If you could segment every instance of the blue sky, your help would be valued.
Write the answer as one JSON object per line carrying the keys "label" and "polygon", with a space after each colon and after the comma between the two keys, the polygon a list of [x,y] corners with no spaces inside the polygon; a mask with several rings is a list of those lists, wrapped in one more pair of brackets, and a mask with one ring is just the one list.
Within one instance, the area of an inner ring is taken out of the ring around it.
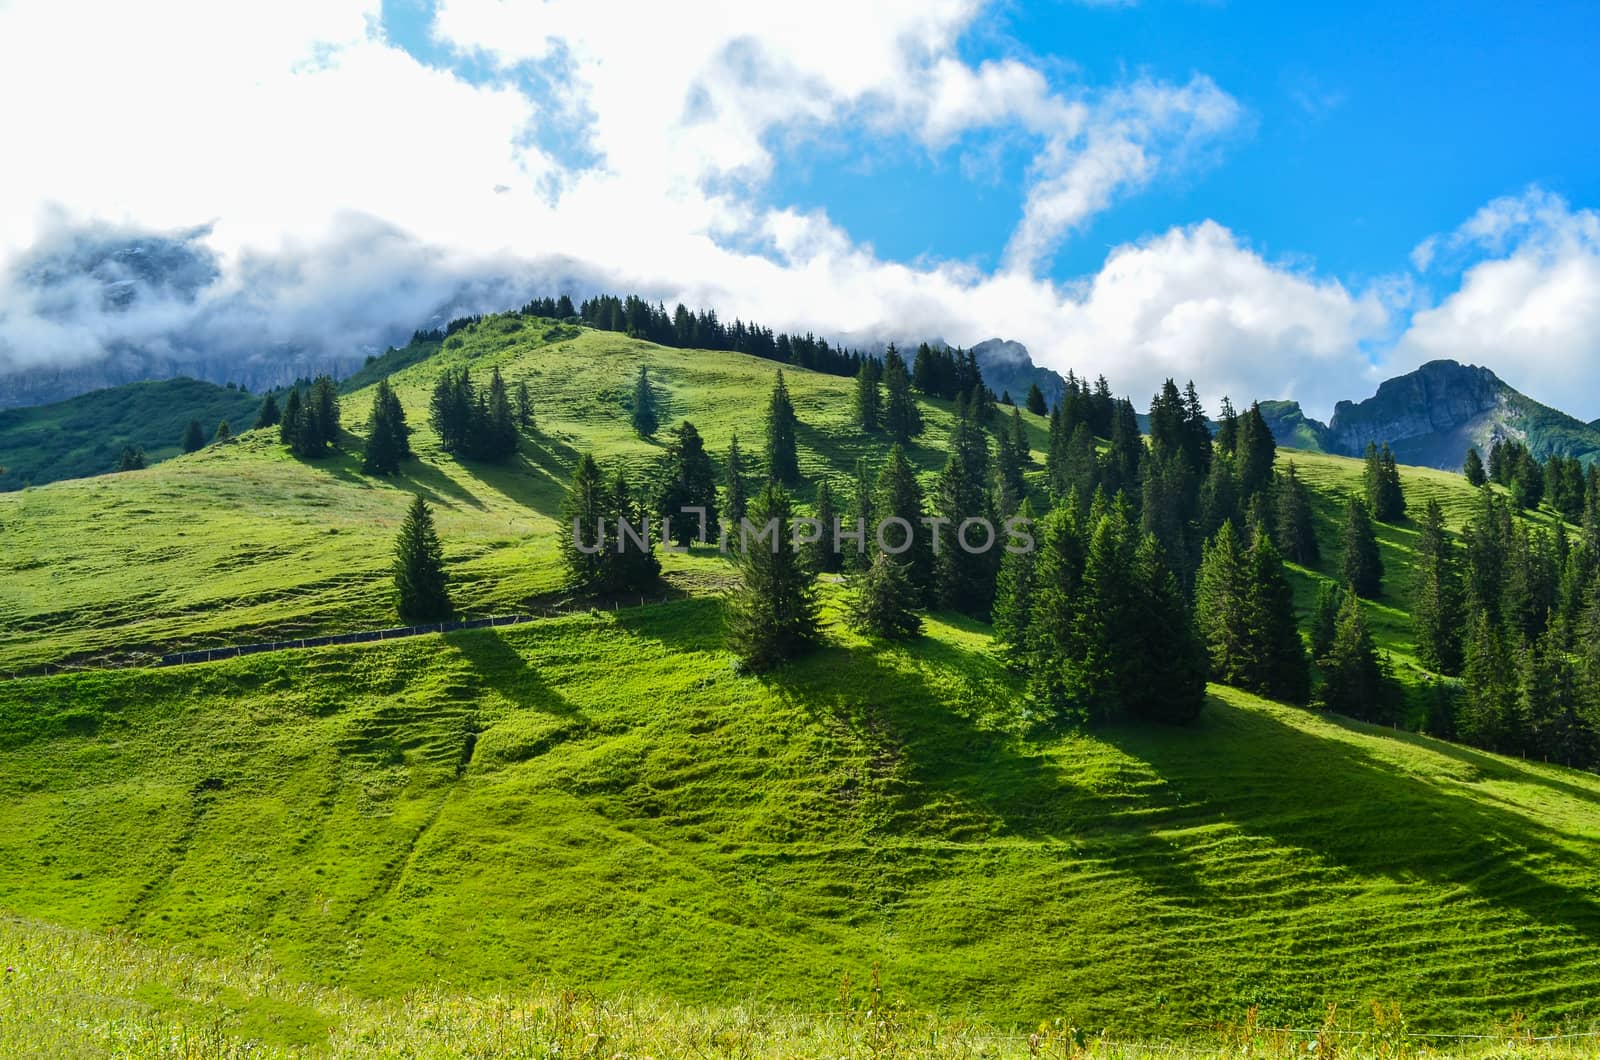
{"label": "blue sky", "polygon": [[[92,360],[127,342],[262,358],[264,348],[314,356],[371,350],[443,314],[496,309],[552,287],[627,290],[852,342],[1016,338],[1047,366],[1099,374],[1142,401],[1167,375],[1195,379],[1207,400],[1297,397],[1316,415],[1436,356],[1487,364],[1526,392],[1587,417],[1600,416],[1600,158],[1591,101],[1600,97],[1600,6],[1579,4],[1455,5],[1015,2],[972,0],[813,0],[805,5],[702,0],[614,8],[583,0],[302,0],[240,10],[194,0],[98,5],[96,35],[81,34],[81,15],[48,0],[0,4],[0,96],[36,102],[0,111],[0,139],[26,158],[0,207],[0,366]],[[181,240],[216,264],[217,282],[182,299],[157,286],[111,313],[94,293],[32,290],[27,265],[60,246],[153,234]]]}

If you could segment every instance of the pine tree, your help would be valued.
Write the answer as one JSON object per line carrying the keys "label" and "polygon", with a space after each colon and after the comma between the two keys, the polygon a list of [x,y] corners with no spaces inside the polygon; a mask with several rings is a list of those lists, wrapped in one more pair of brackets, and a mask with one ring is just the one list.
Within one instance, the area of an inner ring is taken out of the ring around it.
{"label": "pine tree", "polygon": [[1324,583],[1320,590],[1310,623],[1310,650],[1312,659],[1319,667],[1332,651],[1337,631],[1338,617],[1343,608],[1347,594],[1335,583]]}
{"label": "pine tree", "polygon": [[738,438],[736,432],[731,439],[725,467],[724,500],[722,510],[730,527],[736,532],[741,522],[747,516],[748,496],[743,457],[739,447]]}
{"label": "pine tree", "polygon": [[225,443],[231,440],[232,436],[232,431],[228,421],[225,419],[220,421],[214,433],[213,440],[216,443]]}
{"label": "pine tree", "polygon": [[535,426],[535,421],[531,393],[525,380],[519,380],[515,393],[516,411],[517,424],[522,431],[532,431]]}
{"label": "pine tree", "polygon": [[[375,390],[363,462],[363,472],[370,475],[390,475],[399,471],[405,428],[398,401],[386,380],[380,380]],[[396,422],[397,412],[401,419]]]}
{"label": "pine tree", "polygon": [[1462,661],[1461,633],[1465,618],[1461,585],[1453,547],[1445,530],[1443,513],[1437,501],[1430,498],[1427,503],[1416,548],[1411,614],[1419,662],[1437,672],[1452,675],[1460,672]]}
{"label": "pine tree", "polygon": [[305,413],[299,389],[291,389],[287,395],[279,428],[280,442],[294,450],[298,450],[298,439],[304,427]]}
{"label": "pine tree", "polygon": [[1295,466],[1291,460],[1286,475],[1279,479],[1277,516],[1275,530],[1281,552],[1288,561],[1312,569],[1320,562],[1320,546],[1316,535],[1308,490],[1298,477]]}
{"label": "pine tree", "polygon": [[184,453],[192,453],[197,451],[205,445],[203,429],[197,419],[191,419],[186,427],[181,440],[181,447]]}
{"label": "pine tree", "polygon": [[647,438],[653,437],[659,427],[658,411],[654,392],[649,381],[647,367],[640,366],[633,393],[631,421],[634,430],[640,437]]}
{"label": "pine tree", "polygon": [[129,446],[124,446],[119,460],[118,471],[125,472],[146,469],[146,456],[143,449]]}
{"label": "pine tree", "polygon": [[[1020,663],[1025,656],[1029,623],[1031,616],[1035,558],[1034,548],[1006,549],[1002,558],[996,581],[995,601],[992,612],[995,638],[1013,664]],[[1015,517],[1025,525],[1032,525],[1033,513],[1030,501],[1023,499]]]}
{"label": "pine tree", "polygon": [[1464,474],[1468,483],[1475,488],[1480,487],[1487,481],[1485,469],[1480,456],[1476,448],[1468,448],[1464,464]]}
{"label": "pine tree", "polygon": [[820,573],[835,573],[843,567],[844,557],[840,541],[836,533],[839,513],[830,482],[825,478],[818,483],[815,505],[815,519],[820,525],[819,538],[807,546],[807,560],[812,569]]}
{"label": "pine tree", "polygon": [[908,639],[921,633],[921,619],[916,611],[919,601],[917,590],[911,583],[906,566],[880,551],[875,554],[866,572],[857,576],[850,602],[852,624],[859,630],[869,635],[885,639]]}
{"label": "pine tree", "polygon": [[1240,427],[1239,417],[1228,395],[1224,395],[1220,403],[1216,441],[1217,446],[1220,451],[1229,455],[1235,455],[1238,450]]}
{"label": "pine tree", "polygon": [[402,621],[414,624],[442,621],[451,617],[452,607],[448,592],[448,580],[443,564],[442,550],[434,525],[431,512],[421,495],[416,495],[396,541],[394,569],[397,611]]}
{"label": "pine tree", "polygon": [[1124,399],[1114,403],[1110,433],[1110,445],[1102,468],[1101,481],[1108,494],[1114,496],[1121,492],[1135,507],[1142,502],[1142,469],[1145,452],[1145,446],[1139,431],[1135,412],[1132,405]]}
{"label": "pine tree", "polygon": [[795,547],[789,529],[792,518],[792,503],[786,491],[771,481],[752,501],[750,519],[756,527],[771,530],[766,539],[753,539],[736,551],[741,584],[728,597],[726,612],[727,645],[750,671],[765,672],[813,647],[820,638],[812,576]]}
{"label": "pine tree", "polygon": [[876,524],[869,524],[867,530],[873,548],[880,551],[888,550],[900,562],[906,564],[911,581],[927,603],[936,599],[933,556],[930,538],[923,523],[924,515],[923,495],[914,471],[901,446],[896,443],[880,471],[874,494],[873,506]]}
{"label": "pine tree", "polygon": [[499,460],[509,456],[516,451],[519,439],[516,417],[509,394],[499,367],[492,368],[486,403],[487,416],[478,426],[478,435],[475,456],[480,459]]}
{"label": "pine tree", "polygon": [[320,456],[330,447],[336,447],[339,435],[340,410],[336,384],[330,375],[321,375],[314,381],[310,399],[306,407],[306,421],[302,447],[305,455]]}
{"label": "pine tree", "polygon": [[1201,561],[1196,580],[1195,609],[1197,629],[1206,648],[1210,677],[1228,684],[1245,685],[1249,675],[1246,618],[1246,572],[1244,555],[1231,522],[1224,522],[1214,537],[1203,546]]}
{"label": "pine tree", "polygon": [[[1017,431],[1013,428],[997,431],[996,464],[997,475],[1007,491],[1020,502],[1025,493],[1024,465],[1025,457],[1017,442]],[[1014,409],[1012,416],[1014,424],[1020,424],[1020,413]]]}
{"label": "pine tree", "polygon": [[1344,545],[1342,571],[1344,581],[1356,595],[1374,600],[1381,594],[1382,564],[1367,508],[1361,500],[1352,496],[1347,505],[1347,520],[1343,540]]}
{"label": "pine tree", "polygon": [[1369,721],[1387,720],[1390,697],[1384,675],[1360,600],[1355,594],[1347,594],[1338,616],[1332,647],[1320,664],[1323,680],[1318,703],[1325,710]]}
{"label": "pine tree", "polygon": [[[992,604],[998,557],[995,538],[995,523],[986,486],[989,475],[987,436],[970,418],[961,417],[951,440],[951,451],[937,481],[932,508],[941,521],[936,525],[934,565],[938,600],[943,607],[979,617],[986,617]],[[985,543],[980,527],[987,525],[991,538]]]}
{"label": "pine tree", "polygon": [[774,481],[787,486],[798,482],[800,478],[798,462],[796,432],[798,420],[786,387],[782,369],[777,372],[766,416],[766,459],[769,475]]}
{"label": "pine tree", "polygon": [[884,426],[897,444],[909,444],[910,439],[921,433],[923,426],[920,412],[912,395],[909,378],[902,358],[891,343],[886,353],[884,376],[887,394],[884,412]]}
{"label": "pine tree", "polygon": [[568,583],[575,588],[586,591],[600,590],[608,585],[613,554],[606,544],[614,539],[614,532],[606,526],[618,516],[614,509],[615,493],[607,489],[600,470],[592,455],[586,452],[579,457],[572,480],[563,499],[560,511],[562,556]]}
{"label": "pine tree", "polygon": [[1394,456],[1386,442],[1379,451],[1369,443],[1366,468],[1364,474],[1367,502],[1375,518],[1382,522],[1393,523],[1403,519],[1406,507],[1401,481]]}
{"label": "pine tree", "polygon": [[[718,512],[715,470],[699,433],[692,423],[685,421],[674,430],[664,456],[657,512],[670,522],[670,540],[682,548],[697,540],[717,541],[722,530]],[[731,532],[736,539],[740,529],[736,527]]]}
{"label": "pine tree", "polygon": [[1127,709],[1135,718],[1169,724],[1182,724],[1194,720],[1202,711],[1206,694],[1206,654],[1185,595],[1154,534],[1144,534],[1135,557],[1136,582],[1134,611],[1139,620],[1139,655],[1131,671],[1131,686],[1125,693]]}
{"label": "pine tree", "polygon": [[1285,574],[1280,556],[1267,533],[1258,532],[1249,551],[1245,616],[1249,661],[1246,687],[1264,696],[1297,704],[1306,703],[1310,693],[1310,674],[1305,649],[1295,622],[1293,592]]}
{"label": "pine tree", "polygon": [[1051,715],[1063,718],[1070,707],[1062,660],[1074,650],[1084,566],[1084,545],[1079,531],[1076,504],[1061,503],[1055,506],[1041,521],[1038,528],[1040,547],[1035,561],[1030,620],[1027,635],[1026,654],[1029,689],[1033,698]]}
{"label": "pine tree", "polygon": [[1241,498],[1249,499],[1271,485],[1276,454],[1275,439],[1260,410],[1259,403],[1253,402],[1249,410],[1240,417],[1236,468]]}
{"label": "pine tree", "polygon": [[879,384],[880,363],[872,358],[864,358],[857,373],[854,397],[853,416],[857,427],[866,432],[876,432],[881,428],[882,412],[882,400]]}
{"label": "pine tree", "polygon": [[1499,628],[1486,613],[1479,611],[1470,618],[1465,646],[1462,684],[1464,693],[1456,723],[1457,735],[1466,742],[1492,750],[1513,751],[1521,740],[1517,691],[1513,660]]}
{"label": "pine tree", "polygon": [[272,427],[278,425],[281,419],[281,413],[274,394],[269,393],[264,398],[254,425],[256,429]]}
{"label": "pine tree", "polygon": [[1031,382],[1025,397],[1025,408],[1031,413],[1038,416],[1044,416],[1048,414],[1048,408],[1046,398],[1036,382]]}
{"label": "pine tree", "polygon": [[608,508],[611,518],[611,530],[605,537],[607,553],[607,570],[603,580],[606,586],[616,592],[636,592],[653,586],[659,580],[660,562],[649,535],[648,517],[643,505],[635,498],[624,473],[619,468],[612,479]]}

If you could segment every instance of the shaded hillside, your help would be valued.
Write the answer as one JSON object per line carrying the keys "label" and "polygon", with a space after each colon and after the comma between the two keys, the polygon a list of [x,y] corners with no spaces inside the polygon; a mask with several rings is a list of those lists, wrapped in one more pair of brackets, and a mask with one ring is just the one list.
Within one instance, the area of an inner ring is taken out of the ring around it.
{"label": "shaded hillside", "polygon": [[198,419],[209,438],[219,423],[226,419],[235,433],[252,426],[262,399],[245,391],[188,378],[158,381],[132,383],[93,392],[52,405],[0,411],[0,465],[8,469],[0,478],[0,492],[65,479],[105,474],[116,470],[125,445],[143,449],[150,463],[178,454],[183,432],[190,419]]}
{"label": "shaded hillside", "polygon": [[976,344],[972,347],[985,383],[998,395],[1009,392],[1016,404],[1022,405],[1030,385],[1037,385],[1051,407],[1059,401],[1065,389],[1065,381],[1061,375],[1050,369],[1035,365],[1027,348],[1018,342],[993,338]]}

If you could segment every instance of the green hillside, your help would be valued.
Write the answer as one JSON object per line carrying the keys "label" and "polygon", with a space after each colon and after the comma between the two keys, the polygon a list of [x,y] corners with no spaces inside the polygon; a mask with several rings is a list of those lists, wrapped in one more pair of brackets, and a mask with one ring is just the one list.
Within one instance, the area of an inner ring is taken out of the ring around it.
{"label": "green hillside", "polygon": [[200,421],[208,437],[224,419],[236,433],[254,423],[262,398],[248,392],[188,378],[134,383],[93,392],[48,406],[0,410],[0,468],[0,492],[61,480],[115,472],[124,446],[143,449],[150,463],[179,454],[183,431],[192,418]]}
{"label": "green hillside", "polygon": [[[834,1003],[843,972],[862,982],[876,963],[893,992],[915,1007],[1024,1027],[1051,1018],[1137,1036],[1186,1035],[1254,1008],[1266,1022],[1315,1027],[1327,1008],[1396,1001],[1414,1030],[1479,1031],[1522,1015],[1539,1027],[1589,1028],[1600,1008],[1600,778],[1277,705],[1217,687],[1197,726],[1041,734],[982,624],[935,614],[924,639],[904,648],[869,644],[844,628],[839,586],[823,585],[828,647],[764,680],[740,675],[722,646],[719,596],[733,569],[711,550],[665,557],[668,602],[564,613],[523,626],[160,669],[93,669],[0,682],[0,912],[81,930],[130,929],[149,944],[204,955],[260,954],[292,981],[378,1001],[421,987],[482,993],[540,981],[609,995],[634,989],[691,1003],[757,1000],[811,1013]],[[666,349],[617,335],[498,316],[450,336],[437,355],[393,374],[419,456],[392,482],[358,474],[368,391],[345,397],[343,451],[320,461],[296,461],[265,431],[148,469],[0,495],[0,671],[71,661],[141,662],[164,650],[391,625],[389,546],[414,490],[432,501],[460,600],[471,614],[566,607],[556,547],[561,489],[580,450],[643,474],[662,448],[632,433],[625,404],[638,366],[647,365],[672,421],[689,415],[719,456],[735,431],[756,452],[775,365],[737,354]],[[441,366],[466,364],[530,386],[539,429],[507,465],[470,465],[444,457],[425,419],[427,397]],[[883,451],[848,425],[851,379],[787,371],[801,422],[800,463],[809,483]],[[1302,608],[1337,564],[1338,513],[1362,466],[1349,458],[1284,450],[1313,491],[1324,569],[1292,571]],[[1403,681],[1422,686],[1410,658],[1406,568],[1415,528],[1378,527],[1388,578],[1369,614]],[[1473,499],[1459,475],[1406,468],[1412,509],[1435,496],[1458,527]],[[951,410],[924,402],[929,428],[911,455],[927,474],[943,464]],[[158,1012],[181,1007],[169,989],[150,989]]]}

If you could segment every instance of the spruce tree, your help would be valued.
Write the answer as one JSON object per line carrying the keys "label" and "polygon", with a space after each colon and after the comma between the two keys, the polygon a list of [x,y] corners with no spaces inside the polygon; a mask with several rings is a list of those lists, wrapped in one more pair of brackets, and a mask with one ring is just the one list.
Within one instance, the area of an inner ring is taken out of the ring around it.
{"label": "spruce tree", "polygon": [[1487,479],[1484,465],[1476,447],[1468,449],[1464,464],[1464,474],[1468,483],[1475,488],[1480,487],[1486,483]]}
{"label": "spruce tree", "polygon": [[724,500],[722,511],[734,533],[747,514],[748,496],[743,457],[739,447],[738,438],[736,432],[731,439],[725,466]]}
{"label": "spruce tree", "polygon": [[1142,676],[1139,671],[1148,663],[1141,625],[1146,616],[1141,615],[1135,564],[1138,541],[1124,504],[1116,504],[1095,520],[1085,548],[1083,577],[1072,636],[1062,655],[1063,685],[1072,719],[1094,724],[1119,718]]}
{"label": "spruce tree", "polygon": [[[1024,454],[1019,450],[1015,429],[1002,429],[997,432],[996,459],[996,473],[1009,495],[1020,501],[1026,490],[1024,475]],[[1020,413],[1013,409],[1013,421],[1020,424]]]}
{"label": "spruce tree", "polygon": [[1390,698],[1385,678],[1360,600],[1355,594],[1347,594],[1338,616],[1332,647],[1319,666],[1323,679],[1319,694],[1319,705],[1325,710],[1369,721],[1385,721]]}
{"label": "spruce tree", "polygon": [[254,425],[257,429],[270,427],[278,425],[281,419],[281,413],[274,394],[269,393],[264,398]]}
{"label": "spruce tree", "polygon": [[[685,421],[673,431],[664,456],[656,511],[665,519],[670,520],[670,540],[682,548],[698,540],[717,541],[721,530],[718,508],[715,470],[699,433],[692,423]],[[733,527],[730,534],[737,540],[739,528]],[[689,511],[696,508],[704,512]]]}
{"label": "spruce tree", "polygon": [[1343,608],[1347,594],[1336,584],[1330,582],[1322,584],[1310,623],[1310,649],[1312,661],[1320,667],[1324,659],[1331,653],[1337,631],[1338,618]]}
{"label": "spruce tree", "polygon": [[1035,561],[1026,649],[1026,665],[1030,694],[1049,715],[1059,718],[1066,715],[1069,705],[1062,659],[1074,649],[1084,565],[1084,548],[1078,525],[1076,503],[1060,503],[1050,510],[1036,528],[1040,548]]}
{"label": "spruce tree", "polygon": [[1380,596],[1383,570],[1378,548],[1366,505],[1358,498],[1352,496],[1348,501],[1343,544],[1342,574],[1345,584],[1357,595],[1371,600]]}
{"label": "spruce tree", "polygon": [[1520,744],[1521,734],[1515,664],[1501,631],[1486,613],[1479,611],[1470,618],[1465,645],[1462,684],[1464,693],[1456,723],[1457,734],[1464,741],[1490,750],[1513,751]]}
{"label": "spruce tree", "polygon": [[654,543],[649,536],[648,515],[643,506],[635,497],[623,471],[618,468],[612,480],[608,505],[611,521],[609,531],[605,538],[608,569],[604,577],[605,586],[616,592],[636,592],[653,586],[659,579],[660,561],[653,548]]}
{"label": "spruce tree", "polygon": [[1320,561],[1320,546],[1316,535],[1308,489],[1298,477],[1295,466],[1291,460],[1286,475],[1279,479],[1277,516],[1275,529],[1281,552],[1288,561],[1307,568],[1315,567]]}
{"label": "spruce tree", "polygon": [[869,545],[876,550],[888,550],[896,560],[907,565],[909,578],[926,603],[936,600],[933,554],[930,537],[924,524],[923,494],[913,468],[900,445],[896,443],[880,471],[874,494],[874,515],[877,523],[868,524]]}
{"label": "spruce tree", "polygon": [[398,472],[402,455],[404,431],[403,417],[398,424],[395,419],[399,404],[386,380],[380,380],[375,391],[363,461],[363,472],[370,475],[390,475]]}
{"label": "spruce tree", "polygon": [[197,419],[191,419],[186,427],[181,440],[181,448],[184,453],[192,453],[197,451],[205,445],[203,430],[200,423]]}
{"label": "spruce tree", "polygon": [[1216,445],[1221,452],[1231,455],[1237,454],[1240,431],[1240,419],[1228,395],[1224,395],[1221,400],[1218,417],[1218,426],[1216,436]]}
{"label": "spruce tree", "polygon": [[891,343],[886,353],[884,376],[887,394],[884,412],[884,426],[896,443],[904,445],[922,432],[923,427],[921,415],[911,391],[910,383],[903,360]]}
{"label": "spruce tree", "polygon": [[1437,501],[1430,498],[1427,503],[1416,548],[1411,613],[1418,660],[1425,666],[1439,673],[1453,675],[1459,673],[1462,662],[1461,634],[1465,618],[1461,584],[1453,547],[1445,530],[1443,513]]}
{"label": "spruce tree", "polygon": [[1018,411],[1014,409],[1011,426],[1014,446],[1018,454],[1021,466],[1025,469],[1032,464],[1031,447],[1030,439],[1025,425]]}
{"label": "spruce tree", "polygon": [[321,456],[328,448],[337,446],[340,426],[340,410],[336,384],[330,375],[321,375],[314,381],[310,399],[306,407],[306,425],[303,440],[304,455]]}
{"label": "spruce tree", "polygon": [[1025,397],[1025,408],[1031,413],[1038,416],[1044,416],[1048,414],[1048,408],[1046,398],[1036,382],[1031,382]]}
{"label": "spruce tree", "polygon": [[1131,673],[1131,687],[1125,692],[1128,709],[1135,718],[1169,724],[1182,724],[1194,720],[1202,711],[1206,694],[1206,652],[1195,627],[1188,601],[1154,534],[1144,534],[1136,554],[1135,612],[1139,622],[1139,655]]}
{"label": "spruce tree", "polygon": [[646,366],[640,366],[633,393],[631,420],[633,428],[640,437],[647,438],[653,437],[659,427],[658,413],[656,399],[648,377],[648,372]]}
{"label": "spruce tree", "polygon": [[1240,496],[1248,500],[1271,485],[1276,454],[1275,440],[1260,410],[1259,403],[1254,403],[1240,418],[1236,466]]}
{"label": "spruce tree", "polygon": [[290,389],[287,395],[279,428],[280,442],[294,450],[298,450],[298,438],[304,426],[305,414],[301,395],[298,389]]}
{"label": "spruce tree", "polygon": [[517,424],[522,431],[530,431],[534,429],[535,423],[531,393],[525,380],[519,380],[515,393]]}
{"label": "spruce tree", "polygon": [[590,453],[585,452],[580,456],[561,506],[561,549],[568,585],[584,591],[598,591],[608,585],[613,555],[607,544],[614,540],[614,527],[607,526],[617,517],[614,507],[615,493],[607,488],[598,465]]}
{"label": "spruce tree", "polygon": [[876,432],[881,428],[882,412],[882,399],[879,384],[880,363],[876,359],[868,357],[862,359],[857,375],[854,396],[853,415],[856,426],[864,432]]}
{"label": "spruce tree", "polygon": [[[994,582],[999,554],[996,546],[998,534],[988,492],[989,462],[986,435],[972,419],[961,417],[951,440],[951,451],[936,484],[932,507],[938,518],[934,564],[938,599],[941,606],[979,617],[986,617],[993,602]],[[983,526],[987,525],[989,537],[986,545]]]}
{"label": "spruce tree", "polygon": [[146,467],[146,456],[143,449],[130,446],[124,446],[119,460],[118,471],[123,472],[141,470]]}
{"label": "spruce tree", "polygon": [[753,538],[735,552],[741,581],[726,602],[726,637],[728,646],[750,671],[765,672],[813,647],[820,637],[812,576],[794,545],[791,533],[792,503],[787,492],[772,481],[752,500],[750,518],[755,527],[771,531],[760,540]]}
{"label": "spruce tree", "polygon": [[1101,472],[1101,481],[1109,495],[1124,494],[1135,507],[1142,502],[1142,479],[1141,472],[1146,449],[1138,427],[1136,414],[1131,403],[1120,399],[1113,406],[1109,448]]}
{"label": "spruce tree", "polygon": [[820,525],[819,538],[807,545],[807,560],[812,569],[820,573],[833,573],[842,569],[845,558],[836,532],[840,514],[829,481],[825,478],[818,483],[814,517]]}
{"label": "spruce tree", "polygon": [[798,420],[786,386],[781,368],[776,374],[776,378],[767,409],[765,426],[766,458],[768,473],[772,480],[787,486],[798,482],[800,478],[798,462],[796,432]]}
{"label": "spruce tree", "polygon": [[[1013,664],[1020,663],[1025,658],[1029,622],[1031,617],[1035,556],[1035,549],[1018,547],[1004,551],[996,580],[996,589],[992,615],[995,638]],[[1015,517],[1026,525],[1033,524],[1033,512],[1030,501],[1023,499]]]}
{"label": "spruce tree", "polygon": [[225,419],[220,421],[214,433],[213,440],[216,443],[225,443],[231,440],[232,436],[232,431],[228,421]]}
{"label": "spruce tree", "polygon": [[1204,545],[1196,580],[1195,599],[1196,626],[1206,648],[1210,677],[1225,683],[1244,686],[1249,683],[1249,656],[1245,557],[1231,522],[1224,522],[1214,537]]}
{"label": "spruce tree", "polygon": [[1374,516],[1381,522],[1390,523],[1399,522],[1404,516],[1406,506],[1400,477],[1394,455],[1385,442],[1374,461],[1369,444],[1367,479],[1367,499]]}
{"label": "spruce tree", "polygon": [[509,456],[516,451],[519,438],[516,419],[509,393],[499,368],[495,366],[492,370],[486,401],[487,419],[478,425],[479,437],[475,455],[480,459],[499,460]]}
{"label": "spruce tree", "polygon": [[442,550],[428,505],[419,494],[414,498],[396,541],[394,567],[396,609],[402,621],[413,624],[443,621],[451,616],[452,607],[448,592],[448,580],[443,564]]}
{"label": "spruce tree", "polygon": [[1258,531],[1249,553],[1245,615],[1249,663],[1247,688],[1267,697],[1297,704],[1306,703],[1310,693],[1310,674],[1305,649],[1295,622],[1293,591],[1286,577],[1281,559],[1268,534]]}
{"label": "spruce tree", "polygon": [[867,570],[856,577],[850,600],[851,624],[863,633],[885,639],[908,639],[921,633],[921,619],[916,610],[919,604],[919,594],[911,583],[907,567],[882,551],[875,553]]}

